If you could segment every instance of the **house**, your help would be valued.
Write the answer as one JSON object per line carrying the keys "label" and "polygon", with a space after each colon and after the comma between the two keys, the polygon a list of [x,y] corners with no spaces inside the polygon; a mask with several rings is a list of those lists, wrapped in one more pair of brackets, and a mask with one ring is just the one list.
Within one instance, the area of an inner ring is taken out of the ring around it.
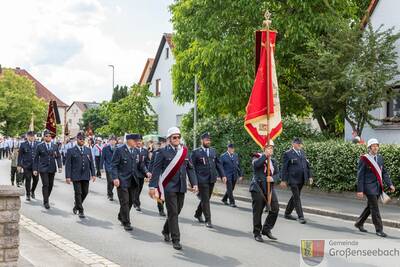
{"label": "house", "polygon": [[150,74],[151,70],[153,66],[154,60],[154,58],[148,58],[147,60],[144,68],[139,81],[139,85],[145,85]]}
{"label": "house", "polygon": [[70,136],[76,136],[79,131],[82,130],[80,126],[82,122],[83,114],[87,109],[96,108],[100,106],[100,103],[92,102],[75,101],[68,107],[66,116],[67,120],[69,133]]}
{"label": "house", "polygon": [[[389,102],[383,102],[381,107],[372,111],[371,114],[376,118],[380,120],[375,123],[377,127],[373,127],[366,125],[362,133],[362,138],[366,140],[373,138],[377,138],[381,143],[396,144],[400,144],[400,97],[397,98]],[[367,14],[362,21],[362,25],[365,26],[369,19],[373,28],[376,29],[382,25],[384,29],[395,27],[396,32],[400,30],[400,18],[398,15],[398,10],[400,10],[400,1],[396,0],[371,0],[367,13]],[[352,140],[352,129],[346,120],[345,127],[345,140]],[[400,42],[398,42],[396,48],[397,52],[400,56]],[[400,67],[400,57],[397,57],[397,61]],[[394,90],[400,90],[400,88],[394,88]]]}
{"label": "house", "polygon": [[171,71],[172,67],[175,62],[172,51],[174,47],[172,40],[172,34],[164,33],[161,39],[156,55],[156,56],[151,64],[151,59],[148,60],[144,69],[140,83],[144,84],[142,79],[148,72],[147,82],[150,90],[154,96],[149,100],[155,112],[155,119],[157,126],[157,133],[160,135],[165,136],[169,127],[176,126],[180,126],[183,115],[189,112],[193,105],[192,103],[183,105],[179,105],[173,100],[172,77]]}
{"label": "house", "polygon": [[[23,76],[27,78],[33,82],[35,86],[37,96],[42,99],[48,103],[49,101],[53,100],[57,102],[57,105],[61,123],[60,124],[62,128],[62,136],[64,135],[64,131],[66,119],[66,113],[68,106],[68,105],[61,100],[56,96],[47,88],[26,70],[19,67],[14,68],[16,69],[11,69],[18,75]],[[1,66],[0,64],[0,74],[1,72]]]}

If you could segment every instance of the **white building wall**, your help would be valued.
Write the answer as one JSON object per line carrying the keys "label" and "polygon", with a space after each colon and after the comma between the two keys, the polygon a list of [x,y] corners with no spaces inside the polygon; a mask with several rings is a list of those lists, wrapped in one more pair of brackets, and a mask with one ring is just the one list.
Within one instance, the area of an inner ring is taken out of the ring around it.
{"label": "white building wall", "polygon": [[[389,29],[387,28],[395,27],[395,32],[400,31],[400,16],[397,14],[400,9],[400,0],[380,0],[378,3],[370,19],[372,27],[377,30],[382,24],[382,30]],[[371,138],[378,138],[379,141],[383,143],[394,144],[400,144],[400,125],[384,125],[380,122],[374,122],[378,127],[373,128],[368,125],[366,125],[362,133],[362,137],[365,141]],[[386,118],[387,111],[386,108],[386,102],[382,103],[382,108],[372,111],[371,114],[377,118],[382,119]],[[351,126],[345,121],[345,140],[352,140],[352,131]],[[400,56],[400,43],[398,40],[396,47],[396,51]],[[398,55],[397,60],[398,65],[400,66],[400,58]]]}
{"label": "white building wall", "polygon": [[67,119],[70,136],[76,136],[76,135],[80,130],[79,124],[78,124],[82,118],[83,114],[83,113],[79,107],[75,104],[73,104],[69,109],[67,113]]}
{"label": "white building wall", "polygon": [[[175,62],[173,57],[172,52],[167,42],[165,42],[162,55],[161,55],[155,70],[150,86],[150,90],[155,96],[156,88],[156,80],[161,78],[161,93],[159,97],[154,97],[149,100],[155,112],[158,116],[158,135],[166,136],[168,128],[173,126],[177,126],[177,116],[182,115],[188,113],[193,106],[192,102],[183,106],[179,105],[173,101],[172,84],[172,76],[171,72],[172,66]],[[166,48],[169,48],[169,59],[166,58]]]}

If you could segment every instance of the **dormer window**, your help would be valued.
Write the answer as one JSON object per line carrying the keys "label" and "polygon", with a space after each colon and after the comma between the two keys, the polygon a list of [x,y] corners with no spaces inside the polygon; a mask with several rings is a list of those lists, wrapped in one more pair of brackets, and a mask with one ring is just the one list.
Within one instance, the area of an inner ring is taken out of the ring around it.
{"label": "dormer window", "polygon": [[170,51],[169,47],[166,47],[165,50],[165,59],[169,59],[169,55]]}

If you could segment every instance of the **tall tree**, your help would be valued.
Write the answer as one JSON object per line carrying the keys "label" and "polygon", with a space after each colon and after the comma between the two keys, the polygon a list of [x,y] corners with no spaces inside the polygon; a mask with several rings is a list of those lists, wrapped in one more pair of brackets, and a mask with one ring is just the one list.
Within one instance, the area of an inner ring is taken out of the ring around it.
{"label": "tall tree", "polygon": [[375,29],[369,24],[356,45],[356,49],[353,61],[346,67],[346,71],[349,86],[347,94],[346,119],[355,131],[361,136],[365,125],[375,126],[375,122],[379,120],[370,113],[373,110],[382,106],[382,102],[391,100],[395,97],[394,88],[398,88],[400,84],[398,78],[400,74],[399,67],[397,63],[398,55],[396,48],[396,42],[398,42],[400,37],[400,32],[394,33],[394,28],[382,30],[382,27]]}
{"label": "tall tree", "polygon": [[148,98],[153,96],[149,89],[148,85],[141,86],[141,85],[134,84],[130,89],[127,96],[115,103],[110,103],[109,105],[105,105],[102,112],[108,114],[108,124],[99,128],[97,131],[101,134],[108,134],[123,135],[124,133],[133,132],[144,134],[148,134],[155,130],[155,126],[153,116],[154,112]]}
{"label": "tall tree", "polygon": [[124,86],[117,85],[114,89],[113,92],[111,102],[115,103],[124,98],[127,96],[128,96],[128,86],[124,85]]}
{"label": "tall tree", "polygon": [[83,114],[82,119],[82,123],[79,125],[82,130],[86,130],[90,127],[96,134],[97,129],[104,126],[108,124],[108,118],[106,112],[104,112],[107,107],[105,106],[110,104],[106,103],[108,102],[103,102],[99,107],[91,108],[86,110]]}
{"label": "tall tree", "polygon": [[36,95],[35,87],[32,81],[31,81],[25,77],[18,75],[12,70],[4,69],[0,76],[0,132],[5,135],[10,136],[20,135],[28,130],[33,115],[35,124],[35,130],[42,130],[44,126],[43,124],[46,118],[47,104],[44,100],[38,98]]}
{"label": "tall tree", "polygon": [[[197,75],[201,90],[198,97],[199,107],[205,115],[226,114],[230,113],[236,115],[243,113],[251,90],[254,78],[254,31],[262,27],[263,16],[267,7],[272,13],[273,25],[278,31],[278,38],[276,52],[278,78],[282,103],[283,115],[291,114],[302,115],[309,114],[311,110],[307,93],[298,86],[306,74],[299,67],[294,56],[304,53],[307,43],[310,39],[323,37],[341,21],[359,20],[361,9],[357,4],[361,1],[346,0],[330,1],[326,0],[304,1],[293,0],[281,1],[267,1],[245,0],[229,1],[211,0],[207,1],[199,0],[177,0],[171,5],[172,17],[172,22],[176,31],[173,38],[175,47],[173,51],[177,62],[172,68],[174,99],[181,103],[193,101],[193,86],[195,74]],[[313,114],[318,118],[318,114]],[[321,122],[325,120],[319,118]]]}

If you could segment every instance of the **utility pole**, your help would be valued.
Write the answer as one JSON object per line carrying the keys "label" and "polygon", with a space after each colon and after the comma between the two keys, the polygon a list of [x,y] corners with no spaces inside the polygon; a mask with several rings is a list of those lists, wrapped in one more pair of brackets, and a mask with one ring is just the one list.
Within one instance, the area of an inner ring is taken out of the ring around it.
{"label": "utility pole", "polygon": [[193,149],[196,149],[197,145],[196,131],[197,117],[197,98],[198,86],[197,75],[195,75],[194,88],[194,112],[193,129],[193,133],[194,131],[193,138]]}
{"label": "utility pole", "polygon": [[115,87],[114,82],[114,75],[115,69],[114,65],[113,65],[109,64],[111,65],[107,65],[112,68],[112,91],[113,91]]}

